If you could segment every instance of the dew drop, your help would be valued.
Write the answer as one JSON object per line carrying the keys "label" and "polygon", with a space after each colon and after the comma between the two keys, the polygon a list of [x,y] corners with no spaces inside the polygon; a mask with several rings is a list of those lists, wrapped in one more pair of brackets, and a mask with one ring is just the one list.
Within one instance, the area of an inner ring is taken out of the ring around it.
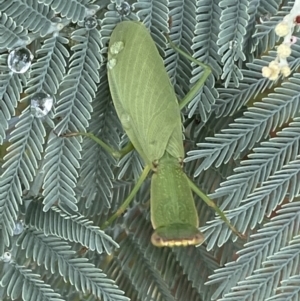
{"label": "dew drop", "polygon": [[124,129],[126,130],[130,129],[131,125],[131,119],[129,115],[130,114],[123,113],[120,118],[120,120]]}
{"label": "dew drop", "polygon": [[259,19],[260,23],[264,23],[265,22],[270,21],[271,17],[271,14],[270,13],[266,13],[262,15],[261,15]]}
{"label": "dew drop", "polygon": [[11,261],[11,257],[12,257],[10,252],[5,252],[2,256],[1,258],[3,262],[10,262]]}
{"label": "dew drop", "polygon": [[[56,26],[57,30],[60,31],[64,28],[64,24],[62,23],[57,23]],[[54,31],[54,33],[55,33],[55,32]],[[56,34],[57,34],[57,33],[56,32]]]}
{"label": "dew drop", "polygon": [[15,235],[19,235],[23,232],[24,228],[24,224],[23,221],[20,220],[15,222],[15,227],[13,233]]}
{"label": "dew drop", "polygon": [[107,64],[107,65],[109,69],[113,69],[115,67],[117,62],[115,58],[111,58],[111,60],[110,58]]}
{"label": "dew drop", "polygon": [[9,53],[7,62],[8,64],[9,69],[15,73],[24,73],[30,68],[32,59],[33,59],[33,55],[31,54],[30,50],[24,47],[20,47],[13,50]]}
{"label": "dew drop", "polygon": [[85,18],[84,23],[84,25],[87,30],[90,30],[96,28],[98,24],[96,17],[92,16]]}
{"label": "dew drop", "polygon": [[129,3],[125,1],[119,4],[116,4],[116,9],[119,14],[123,16],[128,16],[131,12],[131,7]]}
{"label": "dew drop", "polygon": [[53,103],[53,99],[50,95],[43,92],[39,92],[35,94],[34,94],[31,99],[31,111],[34,116],[38,118],[41,118],[47,115],[50,111],[52,107]]}
{"label": "dew drop", "polygon": [[236,49],[238,45],[237,41],[235,40],[231,40],[229,43],[229,49]]}
{"label": "dew drop", "polygon": [[111,54],[118,54],[124,47],[124,43],[122,41],[118,41],[118,42],[113,43],[111,47],[110,46],[110,50]]}

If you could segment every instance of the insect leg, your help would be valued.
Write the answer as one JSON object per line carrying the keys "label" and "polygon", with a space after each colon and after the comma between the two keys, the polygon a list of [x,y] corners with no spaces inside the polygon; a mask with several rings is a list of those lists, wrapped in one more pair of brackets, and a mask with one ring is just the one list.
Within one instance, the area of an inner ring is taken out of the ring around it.
{"label": "insect leg", "polygon": [[121,158],[134,149],[134,147],[132,143],[130,142],[123,148],[120,150],[116,150],[112,148],[107,144],[100,139],[92,133],[82,132],[78,132],[76,133],[69,133],[64,135],[60,135],[63,137],[82,136],[88,137],[89,138],[93,140],[98,144],[106,151],[112,156],[117,159],[119,159]]}
{"label": "insect leg", "polygon": [[225,215],[222,210],[220,210],[218,206],[204,193],[188,178],[189,185],[192,190],[209,206],[215,210],[215,211],[220,217],[237,236],[243,239],[245,239],[245,236],[239,232],[237,230],[230,222]]}
{"label": "insect leg", "polygon": [[201,88],[210,74],[211,72],[211,68],[207,65],[201,62],[194,58],[193,57],[182,50],[172,42],[171,41],[167,35],[167,37],[168,41],[171,47],[183,56],[189,60],[202,67],[204,71],[202,76],[195,84],[186,95],[183,100],[179,103],[179,106],[180,110],[184,107],[193,99],[196,94]]}
{"label": "insect leg", "polygon": [[121,206],[118,209],[101,227],[101,229],[105,229],[107,227],[118,217],[122,214],[123,214],[138,191],[142,184],[145,180],[147,176],[151,169],[151,168],[148,164],[144,169],[141,175],[133,189]]}

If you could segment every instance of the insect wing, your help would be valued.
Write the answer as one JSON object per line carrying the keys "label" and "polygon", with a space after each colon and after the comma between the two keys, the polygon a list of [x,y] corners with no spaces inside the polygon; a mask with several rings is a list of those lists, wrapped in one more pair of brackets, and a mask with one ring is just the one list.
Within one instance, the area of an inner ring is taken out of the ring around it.
{"label": "insect wing", "polygon": [[141,22],[125,21],[117,25],[111,36],[109,47],[108,60],[108,77],[112,96],[118,115],[125,130],[134,146],[143,158],[148,164],[162,157],[166,149],[175,157],[183,157],[183,152],[180,113],[175,93],[165,70],[163,62],[153,41],[145,26]]}

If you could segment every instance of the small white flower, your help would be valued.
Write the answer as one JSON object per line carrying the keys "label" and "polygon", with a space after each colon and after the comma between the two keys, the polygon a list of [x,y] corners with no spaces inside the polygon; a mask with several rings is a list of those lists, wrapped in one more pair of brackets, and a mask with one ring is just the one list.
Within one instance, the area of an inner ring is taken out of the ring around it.
{"label": "small white flower", "polygon": [[290,27],[288,23],[284,21],[280,22],[275,28],[275,31],[276,35],[280,36],[278,37],[283,37],[289,34],[290,30]]}
{"label": "small white flower", "polygon": [[278,46],[277,51],[278,57],[282,58],[286,58],[290,56],[291,54],[291,49],[290,45],[284,44],[282,44]]}

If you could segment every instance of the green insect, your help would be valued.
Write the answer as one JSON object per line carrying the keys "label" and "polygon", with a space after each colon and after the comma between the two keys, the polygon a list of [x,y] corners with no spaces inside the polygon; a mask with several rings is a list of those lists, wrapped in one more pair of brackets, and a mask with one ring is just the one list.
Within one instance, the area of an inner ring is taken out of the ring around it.
{"label": "green insect", "polygon": [[[183,146],[180,110],[188,103],[203,84],[211,72],[209,67],[192,58],[173,45],[180,53],[204,68],[204,75],[188,93],[183,101],[179,104],[162,60],[154,42],[145,26],[141,22],[123,21],[116,26],[111,35],[108,52],[108,79],[113,102],[123,127],[127,134],[132,144],[145,162],[145,168],[135,187],[124,203],[114,216],[105,223],[104,227],[108,225],[113,219],[124,211],[151,170],[152,170],[150,207],[151,211],[151,220],[154,231],[151,240],[154,245],[160,247],[167,246],[171,247],[176,246],[196,245],[203,242],[204,236],[198,229],[199,221],[193,197],[192,190],[217,211],[221,217],[235,233],[238,233],[229,222],[222,211],[203,193],[195,185],[186,175],[183,170],[184,150]],[[101,143],[109,151],[109,147]]]}

